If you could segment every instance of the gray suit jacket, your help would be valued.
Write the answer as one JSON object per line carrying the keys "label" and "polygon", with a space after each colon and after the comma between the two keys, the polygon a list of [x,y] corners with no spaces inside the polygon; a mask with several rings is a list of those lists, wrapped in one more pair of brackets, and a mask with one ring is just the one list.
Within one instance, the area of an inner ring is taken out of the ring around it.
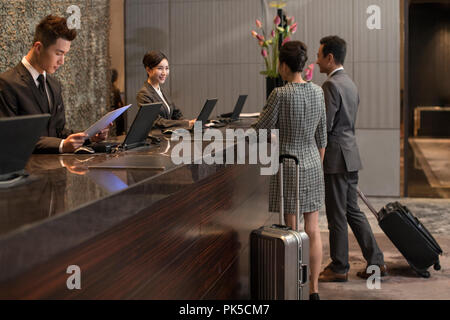
{"label": "gray suit jacket", "polygon": [[325,153],[324,164],[324,173],[329,174],[352,172],[362,169],[361,161],[355,135],[355,125],[359,101],[359,97],[356,85],[354,83],[344,70],[340,70],[331,76],[322,86],[324,93],[327,117],[327,137],[328,142]]}

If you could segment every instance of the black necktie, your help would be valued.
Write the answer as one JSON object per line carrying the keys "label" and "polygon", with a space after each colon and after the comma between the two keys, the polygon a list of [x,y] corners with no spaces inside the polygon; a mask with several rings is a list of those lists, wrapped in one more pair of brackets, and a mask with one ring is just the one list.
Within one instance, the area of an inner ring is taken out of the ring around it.
{"label": "black necktie", "polygon": [[43,74],[40,74],[37,79],[39,83],[39,90],[42,96],[42,101],[47,109],[46,110],[50,111],[50,108],[48,98],[45,87],[45,80]]}

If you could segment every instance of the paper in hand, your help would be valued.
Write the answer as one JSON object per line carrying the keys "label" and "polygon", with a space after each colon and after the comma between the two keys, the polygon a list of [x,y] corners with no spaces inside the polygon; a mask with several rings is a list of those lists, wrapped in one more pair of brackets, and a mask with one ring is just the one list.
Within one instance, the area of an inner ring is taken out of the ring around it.
{"label": "paper in hand", "polygon": [[103,117],[86,130],[83,132],[88,135],[88,139],[89,138],[93,136],[105,128],[123,113],[130,107],[131,107],[131,103],[130,105],[128,105],[112,111],[103,116]]}
{"label": "paper in hand", "polygon": [[240,114],[240,118],[255,118],[259,117],[260,113],[261,112],[258,112],[254,113],[242,113]]}

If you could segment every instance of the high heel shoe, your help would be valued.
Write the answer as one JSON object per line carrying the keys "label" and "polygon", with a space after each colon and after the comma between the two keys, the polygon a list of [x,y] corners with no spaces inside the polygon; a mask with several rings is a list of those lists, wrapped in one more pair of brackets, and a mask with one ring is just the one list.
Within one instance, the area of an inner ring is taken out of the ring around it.
{"label": "high heel shoe", "polygon": [[310,293],[310,299],[308,300],[320,300],[319,294],[317,293],[312,293],[311,295]]}

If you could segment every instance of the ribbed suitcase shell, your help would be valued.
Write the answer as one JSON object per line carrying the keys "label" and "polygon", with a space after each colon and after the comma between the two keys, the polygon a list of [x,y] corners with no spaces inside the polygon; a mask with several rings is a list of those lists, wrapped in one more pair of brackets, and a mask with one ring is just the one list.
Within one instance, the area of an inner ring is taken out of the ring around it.
{"label": "ribbed suitcase shell", "polygon": [[273,225],[260,228],[251,232],[250,239],[250,268],[251,298],[258,300],[309,300],[309,239],[305,232],[297,232],[286,227],[277,225]]}
{"label": "ribbed suitcase shell", "polygon": [[309,300],[309,238],[305,232],[298,232],[281,224],[283,223],[284,204],[283,187],[283,159],[290,159],[295,160],[297,167],[296,205],[297,223],[300,223],[299,218],[299,202],[298,198],[299,190],[299,161],[295,156],[289,155],[280,155],[279,161],[280,165],[280,225],[265,226],[251,232],[250,237],[250,279],[251,295],[252,299],[261,300]]}

